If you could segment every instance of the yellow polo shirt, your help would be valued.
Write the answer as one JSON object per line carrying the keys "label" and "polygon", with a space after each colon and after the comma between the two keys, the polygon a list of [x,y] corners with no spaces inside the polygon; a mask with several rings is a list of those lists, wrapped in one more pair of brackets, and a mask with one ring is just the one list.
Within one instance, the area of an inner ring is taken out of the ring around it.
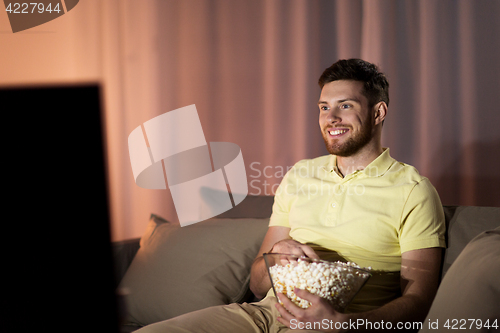
{"label": "yellow polo shirt", "polygon": [[417,249],[433,247],[445,247],[445,222],[443,210],[438,194],[428,179],[420,175],[414,167],[394,160],[389,153],[389,149],[384,149],[383,153],[364,169],[342,177],[337,170],[336,156],[330,155],[300,161],[286,174],[276,192],[270,226],[282,226],[291,228],[289,236],[302,243],[316,245],[338,253],[342,257],[363,267],[370,267],[379,271],[401,271],[401,253]]}

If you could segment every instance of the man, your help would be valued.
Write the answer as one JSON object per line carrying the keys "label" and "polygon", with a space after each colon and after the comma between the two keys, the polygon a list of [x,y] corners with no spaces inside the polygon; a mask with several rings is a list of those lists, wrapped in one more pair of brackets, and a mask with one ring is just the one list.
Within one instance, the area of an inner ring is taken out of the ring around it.
{"label": "man", "polygon": [[[290,329],[301,328],[326,332],[376,330],[383,328],[418,328],[415,323],[425,318],[438,286],[441,249],[444,245],[444,217],[439,197],[429,181],[412,167],[394,160],[381,145],[382,126],[387,113],[389,101],[387,79],[374,65],[359,59],[339,60],[326,70],[320,78],[319,124],[329,155],[299,162],[285,176],[276,194],[269,228],[257,257],[252,266],[250,288],[263,301],[250,304],[233,304],[226,306],[209,308],[146,327],[143,332],[286,332]],[[294,290],[298,296],[313,303],[307,310],[299,308],[283,295],[278,295],[284,306],[279,304],[273,294],[262,255],[267,252],[287,253],[314,258],[335,256],[342,260],[354,262],[363,267],[372,267],[374,275],[344,313],[337,312],[328,302],[303,290]]]}

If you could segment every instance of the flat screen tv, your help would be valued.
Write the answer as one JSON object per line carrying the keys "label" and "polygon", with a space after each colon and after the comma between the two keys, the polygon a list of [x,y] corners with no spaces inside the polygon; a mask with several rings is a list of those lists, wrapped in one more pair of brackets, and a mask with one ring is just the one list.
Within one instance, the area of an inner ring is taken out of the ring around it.
{"label": "flat screen tv", "polygon": [[8,310],[2,314],[1,331],[14,332],[45,329],[58,332],[76,332],[94,330],[102,332],[118,332],[118,316],[110,237],[110,215],[105,152],[106,148],[104,131],[103,96],[100,86],[96,84],[63,85],[0,87],[5,142],[3,147],[4,181],[7,198],[4,205],[9,217],[4,218],[4,231],[6,266],[3,271],[7,281],[2,294],[2,308]]}

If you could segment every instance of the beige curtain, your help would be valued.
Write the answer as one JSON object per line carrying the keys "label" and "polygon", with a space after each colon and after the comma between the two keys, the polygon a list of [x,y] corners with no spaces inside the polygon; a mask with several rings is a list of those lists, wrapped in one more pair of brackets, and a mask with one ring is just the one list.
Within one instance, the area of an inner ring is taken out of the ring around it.
{"label": "beige curtain", "polygon": [[444,204],[500,206],[500,130],[500,114],[498,98],[500,94],[500,1],[493,0],[141,0],[84,0],[64,16],[25,33],[9,34],[5,15],[1,17],[0,83],[63,82],[101,82],[104,92],[109,180],[112,208],[112,230],[114,240],[140,236],[144,230],[150,213],[157,213],[173,221],[177,218],[169,190],[149,190],[135,185],[129,158],[127,138],[133,129],[154,117],[184,106],[196,104],[206,140],[232,142],[240,145],[246,167],[250,194],[271,195],[287,169],[301,159],[327,154],[319,132],[316,103],[320,92],[316,81],[324,69],[340,58],[360,57],[378,64],[389,77],[391,99],[388,118],[384,126],[383,143],[390,148],[393,157],[414,166],[436,186]]}
{"label": "beige curtain", "polygon": [[106,90],[107,121],[114,238],[119,239],[141,235],[151,211],[176,221],[176,216],[169,190],[143,190],[134,184],[127,152],[127,136],[135,127],[162,113],[192,104],[196,104],[207,141],[223,141],[236,143],[241,147],[247,171],[250,195],[272,195],[285,171],[300,159],[315,157],[326,153],[318,128],[316,103],[319,92],[316,82],[323,69],[340,58],[360,57],[379,65],[389,78],[391,86],[391,101],[383,137],[384,145],[390,147],[393,157],[415,166],[436,185],[444,204],[500,206],[500,130],[500,112],[497,97],[500,92],[500,22],[500,2],[485,0],[364,1],[246,0],[163,0],[159,1],[125,1],[105,2],[103,14],[103,67]]}
{"label": "beige curtain", "polygon": [[247,170],[250,194],[272,195],[285,171],[300,159],[315,157],[326,153],[318,130],[316,102],[319,92],[316,82],[323,69],[340,58],[359,57],[378,64],[391,80],[391,102],[382,140],[395,158],[415,166],[437,186],[444,205],[500,205],[500,130],[500,112],[497,97],[500,92],[500,22],[500,2],[485,0],[362,1],[246,0],[226,1],[164,0],[160,1],[118,1],[108,7],[116,16],[102,27],[110,42],[102,43],[109,67],[105,81],[108,88],[108,123],[115,237],[120,239],[141,234],[150,212],[155,212],[175,221],[176,217],[168,190],[145,190],[134,185],[127,154],[126,137],[135,127],[154,116],[187,105],[196,104],[207,140],[234,142],[241,147]]}

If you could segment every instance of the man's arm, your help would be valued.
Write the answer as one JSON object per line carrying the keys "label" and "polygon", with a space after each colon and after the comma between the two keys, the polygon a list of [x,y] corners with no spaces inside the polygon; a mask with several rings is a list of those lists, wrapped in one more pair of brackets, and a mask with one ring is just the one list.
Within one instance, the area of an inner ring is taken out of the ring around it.
{"label": "man's arm", "polygon": [[251,271],[250,288],[254,295],[262,299],[271,287],[271,283],[268,275],[267,270],[263,256],[263,254],[272,251],[278,253],[294,254],[300,256],[306,256],[318,259],[318,257],[312,248],[291,239],[289,233],[291,228],[279,226],[271,226],[268,230],[262,244],[258,254],[252,265]]}
{"label": "man's arm", "polygon": [[392,322],[394,327],[399,322],[422,322],[425,318],[429,310],[438,288],[442,248],[428,248],[409,251],[402,254],[401,273],[401,280],[402,296],[377,309],[363,313],[351,315],[354,318],[361,318],[368,319],[373,322],[382,320]]}
{"label": "man's arm", "polygon": [[263,256],[263,254],[268,252],[271,250],[275,243],[284,239],[290,239],[289,232],[291,228],[278,226],[270,226],[261,245],[259,252],[252,265],[251,270],[250,288],[256,297],[263,298],[271,287],[271,283],[267,275],[267,271]]}
{"label": "man's arm", "polygon": [[[313,305],[307,309],[300,309],[283,295],[279,296],[286,308],[292,311],[288,312],[280,305],[276,305],[282,317],[277,320],[290,327],[290,320],[295,319],[301,322],[321,322],[324,318],[336,322],[355,322],[359,319],[364,319],[373,323],[390,322],[395,329],[398,322],[420,322],[425,319],[435,295],[439,282],[439,275],[441,260],[441,248],[426,248],[402,253],[401,276],[402,297],[396,299],[377,309],[361,313],[343,314],[335,311],[331,305],[317,296],[304,291],[297,290],[297,296],[309,300]],[[363,332],[365,327],[357,327],[356,331]],[[326,332],[337,332],[327,328]]]}

